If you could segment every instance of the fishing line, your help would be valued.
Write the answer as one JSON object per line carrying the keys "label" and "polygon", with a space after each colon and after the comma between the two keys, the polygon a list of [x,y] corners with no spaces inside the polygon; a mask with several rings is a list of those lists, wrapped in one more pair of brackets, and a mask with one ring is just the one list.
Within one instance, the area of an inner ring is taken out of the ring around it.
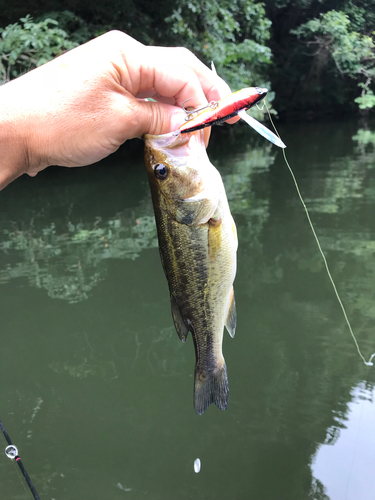
{"label": "fishing line", "polygon": [[[359,355],[366,366],[373,366],[372,360],[375,356],[375,352],[371,355],[368,362],[363,356],[353,331],[344,305],[341,299],[331,273],[328,264],[326,257],[323,251],[319,240],[310,217],[310,215],[301,193],[295,176],[289,163],[286,157],[285,148],[282,151],[284,158],[286,164],[292,177],[294,183],[300,200],[305,211],[306,216],[320,253],[322,257],[326,270],[326,271],[343,314],[350,333],[357,349]],[[271,123],[278,137],[281,139],[279,134],[273,121],[267,104],[264,99],[266,109]]]}
{"label": "fishing line", "polygon": [[24,477],[25,480],[30,490],[33,495],[35,500],[41,500],[33,485],[29,476],[28,475],[26,470],[18,454],[18,450],[16,446],[12,442],[9,435],[0,419],[0,428],[8,444],[5,450],[6,456],[12,460],[15,460]]}

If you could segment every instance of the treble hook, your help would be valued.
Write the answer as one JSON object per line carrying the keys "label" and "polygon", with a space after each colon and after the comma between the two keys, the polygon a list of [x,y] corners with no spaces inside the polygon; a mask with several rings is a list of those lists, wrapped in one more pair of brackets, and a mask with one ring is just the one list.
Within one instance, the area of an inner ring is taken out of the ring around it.
{"label": "treble hook", "polygon": [[185,108],[184,106],[186,102],[192,99],[193,98],[189,98],[185,100],[182,105],[182,109],[184,110],[186,114],[189,114],[189,111],[185,109]]}
{"label": "treble hook", "polygon": [[182,109],[184,110],[187,115],[185,118],[185,121],[188,121],[192,119],[201,111],[203,111],[210,108],[212,110],[216,109],[218,107],[219,103],[218,101],[212,101],[206,105],[200,108],[194,109],[192,111],[188,111],[184,106],[186,102],[192,99],[193,98],[189,98],[184,101],[182,105]]}

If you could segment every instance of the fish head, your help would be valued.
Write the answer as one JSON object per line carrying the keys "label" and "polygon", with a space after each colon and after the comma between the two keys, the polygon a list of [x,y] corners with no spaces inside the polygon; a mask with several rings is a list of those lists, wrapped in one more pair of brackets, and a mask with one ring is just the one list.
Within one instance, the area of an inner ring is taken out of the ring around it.
{"label": "fish head", "polygon": [[157,136],[151,135],[144,135],[145,147],[145,159],[154,205],[156,205],[176,221],[185,224],[198,224],[207,222],[215,211],[218,204],[218,198],[221,192],[218,188],[222,184],[220,176],[209,160],[206,151],[203,129],[182,135],[179,131]]}

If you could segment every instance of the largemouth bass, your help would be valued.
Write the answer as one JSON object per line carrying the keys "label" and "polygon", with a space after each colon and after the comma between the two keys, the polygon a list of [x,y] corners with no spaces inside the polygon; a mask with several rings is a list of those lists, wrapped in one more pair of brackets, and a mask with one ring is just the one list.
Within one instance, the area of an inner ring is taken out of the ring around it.
{"label": "largemouth bass", "polygon": [[182,134],[178,132],[157,136],[145,135],[145,157],[156,220],[161,260],[169,286],[173,320],[180,339],[185,343],[188,333],[192,333],[196,354],[194,393],[194,405],[196,413],[200,416],[213,402],[222,410],[227,408],[229,400],[229,391],[226,365],[222,352],[222,345],[224,325],[233,338],[236,326],[236,315],[233,285],[236,269],[237,234],[220,174],[210,162],[206,152],[203,130]]}

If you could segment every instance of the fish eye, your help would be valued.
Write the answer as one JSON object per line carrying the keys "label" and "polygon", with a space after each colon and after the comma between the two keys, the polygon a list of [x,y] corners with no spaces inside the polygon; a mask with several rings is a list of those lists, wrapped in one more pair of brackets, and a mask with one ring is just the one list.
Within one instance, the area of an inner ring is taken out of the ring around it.
{"label": "fish eye", "polygon": [[168,167],[164,164],[160,163],[156,164],[155,164],[153,168],[155,177],[160,180],[164,180],[168,177],[169,171]]}

